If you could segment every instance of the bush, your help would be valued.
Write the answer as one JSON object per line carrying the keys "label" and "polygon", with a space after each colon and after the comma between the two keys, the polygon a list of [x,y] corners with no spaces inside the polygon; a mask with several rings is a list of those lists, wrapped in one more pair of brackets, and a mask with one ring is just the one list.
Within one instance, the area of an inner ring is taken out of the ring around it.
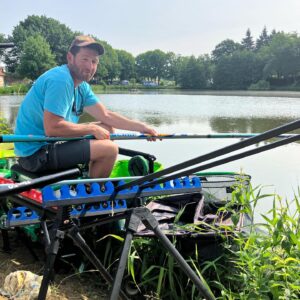
{"label": "bush", "polygon": [[259,81],[253,84],[252,83],[248,89],[249,90],[270,90],[270,83],[268,81],[264,80],[259,80]]}
{"label": "bush", "polygon": [[11,134],[13,131],[8,122],[6,119],[0,116],[0,133],[3,134]]}
{"label": "bush", "polygon": [[32,84],[26,84],[23,83],[19,84],[15,84],[10,86],[0,87],[0,94],[4,95],[11,94],[25,94],[30,89],[31,85]]}
{"label": "bush", "polygon": [[[273,195],[273,207],[268,214],[263,216],[265,223],[252,225],[247,235],[241,233],[235,234],[233,239],[228,244],[228,237],[224,237],[224,255],[221,263],[216,261],[214,270],[217,270],[217,279],[212,284],[219,289],[219,292],[223,299],[300,299],[300,233],[299,221],[300,215],[300,203],[298,197],[295,196],[294,202],[296,209],[291,209],[291,204],[284,201],[277,195]],[[260,195],[260,190],[254,198],[254,209],[258,199],[268,197],[271,195]]]}

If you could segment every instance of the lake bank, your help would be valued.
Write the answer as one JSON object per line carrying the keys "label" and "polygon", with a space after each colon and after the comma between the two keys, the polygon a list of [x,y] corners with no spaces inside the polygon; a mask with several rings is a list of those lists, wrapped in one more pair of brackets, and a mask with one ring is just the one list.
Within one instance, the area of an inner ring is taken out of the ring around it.
{"label": "lake bank", "polygon": [[[172,94],[195,95],[204,95],[227,96],[233,96],[268,97],[275,97],[296,98],[300,98],[300,91],[274,90],[265,90],[261,91],[247,90],[190,90],[173,87],[172,88],[163,86],[159,87],[126,86],[111,86],[91,85],[93,90],[97,94],[152,94]],[[6,87],[0,87],[0,95],[22,95],[26,93],[29,89],[29,87],[23,84],[14,86]]]}
{"label": "lake bank", "polygon": [[243,96],[264,97],[281,97],[296,98],[300,98],[300,91],[274,91],[276,90],[270,91],[271,90],[265,91],[255,91],[233,90],[204,90],[206,91],[199,90],[174,90],[175,95],[178,91],[181,93],[202,95],[228,96]]}
{"label": "lake bank", "polygon": [[146,88],[142,89],[138,88],[131,88],[133,89],[128,88],[124,89],[120,88],[120,89],[115,88],[111,89],[109,87],[105,89],[98,89],[92,86],[93,91],[98,94],[163,94],[178,95],[182,94],[183,95],[201,95],[224,96],[238,96],[261,97],[273,97],[296,98],[300,98],[300,91],[281,91],[275,90],[261,91],[239,90],[191,90],[175,88],[159,88],[161,89],[153,88]]}

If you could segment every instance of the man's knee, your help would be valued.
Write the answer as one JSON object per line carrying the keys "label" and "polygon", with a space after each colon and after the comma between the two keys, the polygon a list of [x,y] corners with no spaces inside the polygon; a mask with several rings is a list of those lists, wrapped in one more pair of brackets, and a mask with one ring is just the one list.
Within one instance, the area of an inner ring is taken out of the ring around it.
{"label": "man's knee", "polygon": [[115,142],[111,142],[110,145],[110,153],[112,157],[116,157],[117,156],[119,152],[119,148],[118,146]]}
{"label": "man's knee", "polygon": [[92,140],[90,149],[91,151],[91,160],[95,160],[109,158],[115,158],[115,160],[117,156],[119,151],[118,145],[112,141],[108,140]]}

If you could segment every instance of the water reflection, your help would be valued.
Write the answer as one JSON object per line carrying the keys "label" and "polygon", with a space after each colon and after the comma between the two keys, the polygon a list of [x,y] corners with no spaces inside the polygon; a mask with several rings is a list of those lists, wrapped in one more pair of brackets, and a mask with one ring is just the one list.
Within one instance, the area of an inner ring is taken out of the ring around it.
{"label": "water reflection", "polygon": [[[178,118],[178,117],[171,118],[171,116],[156,112],[144,112],[142,113],[130,112],[127,110],[121,110],[123,109],[117,111],[119,113],[132,119],[138,119],[149,124],[150,124],[155,127],[159,127],[162,125],[167,124],[174,124],[178,123],[179,120],[183,120],[182,118]],[[94,121],[93,120],[88,114],[83,114],[80,119],[81,123]]]}
{"label": "water reflection", "polygon": [[[185,127],[184,132],[196,130],[200,133],[207,129],[210,132],[262,132],[300,118],[300,100],[293,98],[248,97],[219,95],[221,96],[187,94],[183,95],[155,94],[113,94],[107,95],[97,95],[100,99],[108,108],[131,118],[138,119],[158,128],[169,129],[175,132]],[[19,106],[24,96],[0,96],[0,108],[2,116],[6,118],[11,125],[14,126]],[[81,117],[81,122],[93,121],[86,113]]]}
{"label": "water reflection", "polygon": [[[216,117],[212,117],[210,121],[210,125],[213,131],[218,132],[235,132],[256,133],[263,132],[290,122],[297,120],[298,119],[285,117],[277,118],[232,118]],[[297,133],[300,133],[299,129]]]}

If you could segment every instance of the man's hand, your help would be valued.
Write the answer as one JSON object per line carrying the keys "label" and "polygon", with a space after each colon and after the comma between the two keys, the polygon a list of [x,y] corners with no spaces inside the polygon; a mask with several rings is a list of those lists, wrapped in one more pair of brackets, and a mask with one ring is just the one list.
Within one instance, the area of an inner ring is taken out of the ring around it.
{"label": "man's hand", "polygon": [[89,124],[88,126],[90,127],[91,133],[91,134],[95,136],[95,138],[99,140],[110,139],[110,132],[104,128],[95,124]]}
{"label": "man's hand", "polygon": [[[144,125],[144,131],[143,129],[142,133],[151,135],[152,136],[158,136],[158,134],[155,129],[152,128],[146,125]],[[156,138],[152,137],[151,136],[150,138],[146,140],[150,141],[156,141]]]}

